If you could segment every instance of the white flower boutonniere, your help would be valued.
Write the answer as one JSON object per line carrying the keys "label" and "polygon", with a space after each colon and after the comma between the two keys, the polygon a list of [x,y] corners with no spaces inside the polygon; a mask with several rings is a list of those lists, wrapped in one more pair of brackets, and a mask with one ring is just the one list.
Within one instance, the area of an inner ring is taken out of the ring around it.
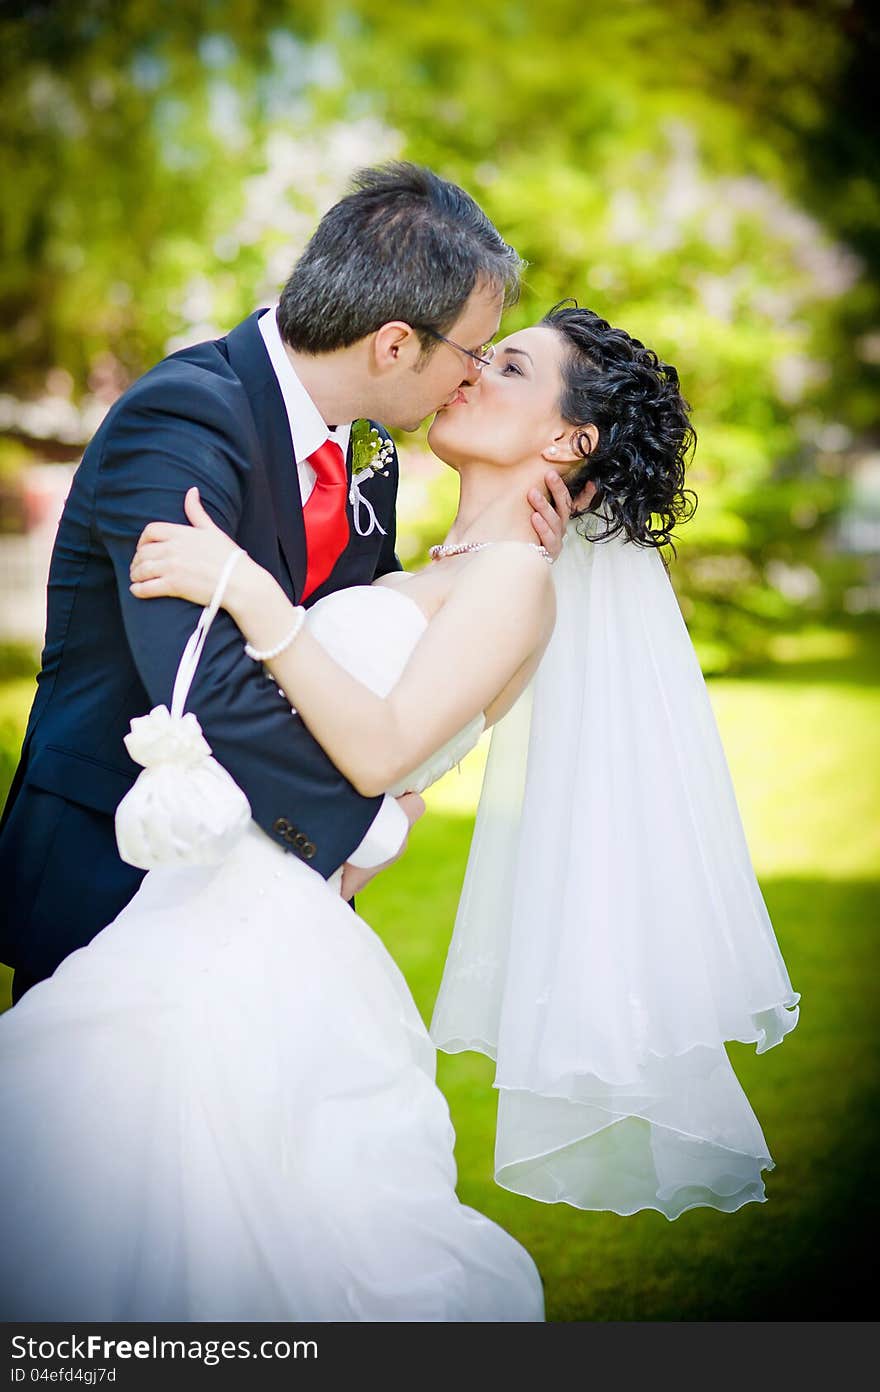
{"label": "white flower boutonniere", "polygon": [[352,426],[352,476],[350,496],[356,530],[360,536],[368,536],[375,530],[386,535],[377,518],[369,500],[362,495],[360,489],[377,472],[387,476],[388,468],[393,456],[393,443],[383,438],[375,427],[371,427],[367,419],[357,419]]}
{"label": "white flower boutonniere", "polygon": [[393,446],[391,440],[384,440],[375,427],[371,427],[367,419],[358,419],[352,425],[352,473],[366,483],[365,474],[370,476],[375,472],[385,472],[393,454]]}

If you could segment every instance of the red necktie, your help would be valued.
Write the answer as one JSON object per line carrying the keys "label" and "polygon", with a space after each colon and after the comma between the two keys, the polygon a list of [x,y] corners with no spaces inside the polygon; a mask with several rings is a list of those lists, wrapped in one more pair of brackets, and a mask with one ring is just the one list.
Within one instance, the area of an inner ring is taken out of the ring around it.
{"label": "red necktie", "polygon": [[349,540],[349,530],[346,506],[348,487],[347,470],[341,447],[328,439],[308,457],[307,461],[315,471],[316,481],[303,510],[307,547],[307,574],[301,598],[302,602],[326,580]]}

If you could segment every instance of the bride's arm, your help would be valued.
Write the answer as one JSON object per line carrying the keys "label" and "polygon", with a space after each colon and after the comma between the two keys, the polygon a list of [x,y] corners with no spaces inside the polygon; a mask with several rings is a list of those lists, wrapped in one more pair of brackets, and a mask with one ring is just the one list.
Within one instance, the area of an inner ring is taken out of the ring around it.
{"label": "bride's arm", "polygon": [[[378,697],[336,663],[304,627],[290,647],[266,664],[316,739],[359,792],[370,796],[392,787],[487,707],[536,651],[544,647],[553,625],[552,582],[546,562],[521,546],[498,546],[474,558],[424,633],[397,684],[385,698]],[[293,609],[277,582],[262,571],[230,612],[250,643],[262,651],[277,643],[291,627]]]}
{"label": "bride's arm", "polygon": [[[536,552],[521,545],[500,544],[475,556],[426,630],[396,686],[385,699],[378,697],[331,658],[306,628],[268,667],[309,729],[350,782],[364,795],[379,793],[395,784],[486,708],[520,670],[548,642],[554,618],[554,593],[549,568]],[[152,523],[142,537],[132,568],[132,592],[142,599],[170,593],[206,604],[232,542],[204,516],[207,523],[188,528]],[[294,625],[294,608],[272,575],[244,557],[233,570],[224,604],[251,645],[261,652],[276,646]]]}

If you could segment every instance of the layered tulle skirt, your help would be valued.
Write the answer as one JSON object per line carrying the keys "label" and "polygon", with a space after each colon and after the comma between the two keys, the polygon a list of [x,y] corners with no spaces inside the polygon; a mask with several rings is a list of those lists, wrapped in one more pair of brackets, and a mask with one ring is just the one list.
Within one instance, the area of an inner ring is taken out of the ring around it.
{"label": "layered tulle skirt", "polygon": [[779,1044],[798,1024],[798,1003],[753,870],[729,771],[699,664],[658,552],[621,541],[588,543],[572,529],[556,567],[557,624],[530,690],[495,727],[457,919],[431,1026],[431,1038],[443,1050],[478,1049],[495,1060],[499,1099],[495,1167],[497,1183],[534,1198],[626,1214],[653,1208],[672,1220],[695,1206],[730,1211],[765,1198],[763,1172],[774,1167],[761,1127],[727,1057],[728,1041],[754,1043],[759,1054]]}
{"label": "layered tulle skirt", "polygon": [[445,1101],[434,1082],[435,1052],[403,978],[375,934],[317,874],[253,828],[221,867],[152,871],[121,916],[0,1020],[0,1104],[5,1136],[0,1166],[4,1205],[2,1299],[4,1319],[67,1320],[538,1320],[544,1317],[541,1282],[530,1256],[508,1233],[455,1198],[454,1135]]}

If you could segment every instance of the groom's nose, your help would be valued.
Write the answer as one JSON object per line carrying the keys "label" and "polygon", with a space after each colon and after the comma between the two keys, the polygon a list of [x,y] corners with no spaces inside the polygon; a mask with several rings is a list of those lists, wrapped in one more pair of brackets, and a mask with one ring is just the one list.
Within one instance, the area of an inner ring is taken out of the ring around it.
{"label": "groom's nose", "polygon": [[474,378],[470,377],[466,377],[460,384],[459,390],[465,392],[465,399],[469,401],[473,400],[481,384],[481,374],[478,372]]}
{"label": "groom's nose", "polygon": [[468,364],[464,371],[464,375],[462,379],[461,386],[474,386],[479,382],[481,375],[481,366],[470,358]]}

